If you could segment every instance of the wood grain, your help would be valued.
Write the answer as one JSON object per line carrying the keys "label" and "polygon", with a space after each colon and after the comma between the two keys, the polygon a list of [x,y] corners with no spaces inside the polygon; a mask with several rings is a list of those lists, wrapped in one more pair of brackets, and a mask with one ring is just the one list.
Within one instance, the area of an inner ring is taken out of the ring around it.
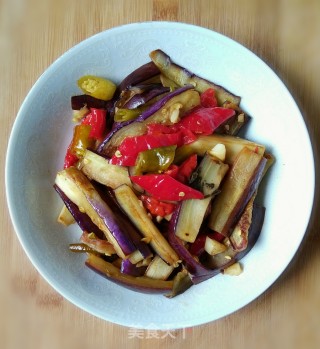
{"label": "wood grain", "polygon": [[[1,348],[11,349],[16,348],[128,348],[209,348],[294,348],[316,349],[320,347],[319,316],[320,302],[320,224],[317,215],[320,209],[319,166],[320,86],[319,62],[320,48],[320,2],[316,0],[257,1],[253,0],[110,0],[74,1],[0,0],[0,97],[2,109],[1,118],[1,177],[2,189],[0,194],[2,230],[0,236],[1,253],[0,258],[0,328]],[[314,150],[317,176],[314,210],[305,239],[291,264],[279,280],[266,292],[248,306],[225,318],[203,326],[170,332],[137,331],[102,321],[80,310],[56,293],[36,271],[21,248],[8,215],[4,185],[5,152],[11,128],[22,101],[36,80],[47,67],[65,51],[82,40],[103,30],[126,23],[151,20],[162,20],[186,22],[209,28],[233,38],[253,51],[274,69],[288,87],[300,107],[309,130]]]}

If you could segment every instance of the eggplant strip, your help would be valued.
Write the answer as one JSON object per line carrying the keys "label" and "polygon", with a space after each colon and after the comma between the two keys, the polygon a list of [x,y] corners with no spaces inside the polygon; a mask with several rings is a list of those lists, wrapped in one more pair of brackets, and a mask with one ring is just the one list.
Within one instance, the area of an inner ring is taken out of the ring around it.
{"label": "eggplant strip", "polygon": [[121,273],[121,270],[112,264],[93,254],[89,254],[89,256],[85,263],[87,267],[91,269],[104,277],[120,285],[130,289],[136,291],[147,293],[165,293],[168,291],[172,291],[173,285],[173,281],[166,281],[153,279],[143,276],[139,277],[135,277],[127,274]]}
{"label": "eggplant strip", "polygon": [[53,187],[59,195],[60,197],[63,201],[65,205],[72,215],[82,231],[87,231],[91,233],[92,231],[97,237],[102,238],[105,236],[103,232],[98,228],[98,226],[93,223],[91,219],[85,212],[81,212],[78,206],[71,200],[66,195],[60,187],[56,184]]}
{"label": "eggplant strip", "polygon": [[146,239],[150,240],[150,244],[159,256],[166,262],[170,265],[177,267],[180,261],[178,256],[164,237],[149,217],[145,209],[131,188],[125,185],[122,185],[114,190],[115,195],[117,200],[121,207]]}
{"label": "eggplant strip", "polygon": [[101,156],[87,149],[82,160],[80,160],[78,165],[78,169],[82,171],[88,178],[95,180],[95,181],[113,189],[123,184],[132,185],[129,177],[128,170],[126,167],[110,164],[108,160]]}
{"label": "eggplant strip", "polygon": [[193,85],[197,91],[201,93],[205,91],[209,88],[214,88],[219,105],[221,105],[227,101],[229,101],[237,105],[240,105],[241,98],[233,94],[221,86],[200,77],[187,70],[187,69],[178,65],[174,63],[168,55],[162,51],[158,49],[150,53],[150,57],[154,63],[159,69],[163,75],[172,80],[180,86],[183,86],[189,84]]}
{"label": "eggplant strip", "polygon": [[245,207],[254,193],[257,189],[263,174],[264,168],[267,161],[264,157],[245,147],[239,154],[226,177],[221,188],[221,192],[215,199],[212,204],[212,209],[209,220],[208,226],[213,230],[225,236],[229,236],[231,232],[230,230],[236,223],[239,219]]}
{"label": "eggplant strip", "polygon": [[233,163],[238,155],[242,150],[245,147],[261,155],[265,154],[265,146],[248,140],[232,136],[213,134],[208,136],[204,136],[200,135],[196,141],[192,143],[179,147],[176,152],[174,163],[180,164],[181,163],[192,154],[196,154],[203,157],[207,151],[211,149],[218,144],[224,144],[226,148],[226,156],[225,163],[229,164],[229,165]]}

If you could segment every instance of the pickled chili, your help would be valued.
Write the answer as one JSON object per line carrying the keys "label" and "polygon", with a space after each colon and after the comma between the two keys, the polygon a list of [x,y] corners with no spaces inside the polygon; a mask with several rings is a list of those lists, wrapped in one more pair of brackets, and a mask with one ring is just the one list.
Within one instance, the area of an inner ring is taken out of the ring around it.
{"label": "pickled chili", "polygon": [[135,173],[156,172],[160,172],[168,169],[174,159],[175,155],[176,144],[172,146],[168,146],[150,149],[140,152],[137,157],[135,167]]}
{"label": "pickled chili", "polygon": [[148,175],[134,176],[130,177],[131,181],[136,184],[143,188],[146,192],[150,194],[154,197],[159,200],[170,201],[180,201],[190,199],[203,199],[204,195],[200,192],[194,189],[189,186],[182,183],[167,174],[146,174]]}

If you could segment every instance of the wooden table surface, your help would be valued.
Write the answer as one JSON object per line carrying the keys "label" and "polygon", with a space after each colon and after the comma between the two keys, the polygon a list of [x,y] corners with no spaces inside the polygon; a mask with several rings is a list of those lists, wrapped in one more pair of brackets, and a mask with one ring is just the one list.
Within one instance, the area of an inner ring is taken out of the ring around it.
{"label": "wooden table surface", "polygon": [[38,273],[28,259],[17,239],[8,213],[4,184],[4,167],[7,143],[11,128],[21,103],[40,74],[57,58],[68,49],[92,35],[118,25],[140,21],[165,20],[191,23],[212,29],[228,36],[246,46],[272,67],[288,87],[302,112],[309,130],[314,149],[317,172],[319,176],[320,79],[319,68],[320,42],[320,0],[257,1],[251,0],[103,0],[52,1],[22,0],[0,0],[0,52],[1,148],[0,159],[2,168],[1,175],[2,188],[1,192],[0,277],[0,347],[5,349],[18,348],[31,349],[44,348],[163,348],[167,347],[182,348],[277,348],[320,348],[320,262],[319,183],[317,179],[314,210],[306,236],[295,258],[280,279],[268,290],[251,304],[231,315],[212,323],[186,330],[153,333],[153,337],[147,331],[135,332],[130,329],[100,320],[75,307],[56,292]]}

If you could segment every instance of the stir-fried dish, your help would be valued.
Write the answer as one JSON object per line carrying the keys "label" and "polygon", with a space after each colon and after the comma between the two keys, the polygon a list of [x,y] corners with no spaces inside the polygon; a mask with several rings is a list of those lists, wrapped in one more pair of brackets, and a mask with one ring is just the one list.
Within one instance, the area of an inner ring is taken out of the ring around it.
{"label": "stir-fried dish", "polygon": [[80,229],[79,240],[69,245],[70,251],[87,254],[85,265],[112,281],[131,289],[143,292],[157,292],[173,297],[187,290],[191,286],[221,273],[238,276],[242,271],[241,258],[248,253],[258,239],[263,224],[265,209],[256,202],[256,195],[262,178],[273,161],[272,155],[268,153],[263,145],[237,136],[239,132],[251,119],[240,107],[241,98],[231,93],[223,87],[202,78],[173,62],[167,54],[160,50],[150,52],[151,61],[141,66],[130,74],[118,85],[105,78],[89,75],[80,78],[77,83],[83,94],[71,97],[71,105],[73,110],[74,132],[65,156],[63,169],[57,173],[54,186],[64,203],[58,218],[59,223],[69,225],[76,222]]}

